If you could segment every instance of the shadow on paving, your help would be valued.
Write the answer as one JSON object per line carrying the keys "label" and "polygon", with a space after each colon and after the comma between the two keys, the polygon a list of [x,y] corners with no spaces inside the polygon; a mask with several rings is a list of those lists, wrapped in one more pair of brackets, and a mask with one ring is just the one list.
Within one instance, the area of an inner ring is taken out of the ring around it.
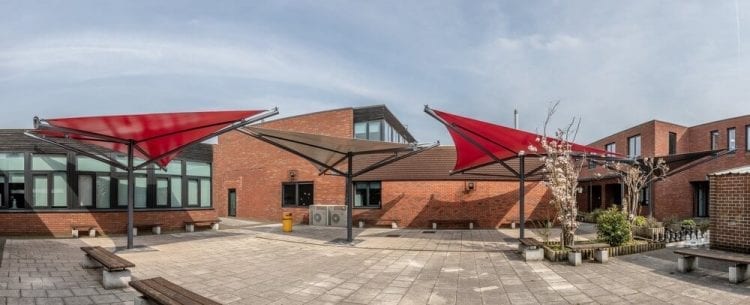
{"label": "shadow on paving", "polygon": [[618,257],[617,258],[623,261],[650,268],[652,272],[658,274],[666,276],[676,281],[684,282],[702,286],[710,286],[728,293],[732,293],[742,295],[746,295],[750,294],[750,281],[746,281],[738,284],[733,284],[728,281],[728,267],[734,265],[729,263],[712,259],[698,258],[698,264],[697,269],[689,273],[681,273],[676,270],[677,255],[672,252],[678,248],[671,247],[663,249]]}

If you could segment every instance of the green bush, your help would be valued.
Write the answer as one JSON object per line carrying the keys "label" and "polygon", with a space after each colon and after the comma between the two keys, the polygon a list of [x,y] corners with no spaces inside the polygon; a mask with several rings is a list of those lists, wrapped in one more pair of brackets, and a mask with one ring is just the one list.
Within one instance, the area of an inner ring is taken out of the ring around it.
{"label": "green bush", "polygon": [[618,246],[623,244],[629,240],[631,227],[627,217],[623,212],[615,208],[611,208],[599,214],[597,225],[597,229],[598,237],[613,246]]}
{"label": "green bush", "polygon": [[684,228],[692,229],[696,227],[696,224],[694,220],[692,219],[686,219],[681,222],[681,226]]}
{"label": "green bush", "polygon": [[602,210],[597,208],[598,209],[595,209],[591,212],[587,214],[586,222],[595,223],[597,222],[599,216],[602,212]]}
{"label": "green bush", "polygon": [[646,217],[644,216],[637,216],[634,218],[633,225],[639,227],[645,227],[648,221]]}
{"label": "green bush", "polygon": [[710,222],[707,220],[703,220],[696,222],[696,224],[697,228],[703,232],[704,232],[709,229],[710,225]]}

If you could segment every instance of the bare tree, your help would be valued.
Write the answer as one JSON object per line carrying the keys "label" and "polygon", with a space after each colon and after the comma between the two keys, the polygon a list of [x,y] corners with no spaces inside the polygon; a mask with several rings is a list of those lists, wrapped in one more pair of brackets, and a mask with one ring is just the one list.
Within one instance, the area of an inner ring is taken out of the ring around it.
{"label": "bare tree", "polygon": [[632,223],[637,215],[641,213],[640,197],[642,190],[652,183],[665,177],[669,169],[666,163],[663,159],[645,158],[642,161],[634,161],[632,164],[620,163],[615,164],[615,170],[619,172],[622,176],[623,182],[626,187],[625,194],[622,206],[622,211],[628,214],[629,219]]}
{"label": "bare tree", "polygon": [[557,102],[552,104],[548,111],[544,126],[544,131],[542,137],[537,139],[543,151],[541,159],[544,163],[545,183],[550,190],[552,197],[550,203],[556,210],[561,227],[561,246],[573,245],[575,237],[575,232],[578,226],[576,218],[578,212],[577,207],[578,177],[585,160],[585,155],[577,158],[573,155],[572,144],[581,121],[575,118],[564,128],[556,130],[553,138],[548,138],[547,133],[548,125],[559,103]]}

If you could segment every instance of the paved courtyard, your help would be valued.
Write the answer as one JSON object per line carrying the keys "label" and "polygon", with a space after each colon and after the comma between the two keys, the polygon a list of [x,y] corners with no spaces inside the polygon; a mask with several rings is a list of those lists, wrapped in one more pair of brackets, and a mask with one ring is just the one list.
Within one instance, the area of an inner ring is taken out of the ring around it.
{"label": "paved courtyard", "polygon": [[[134,251],[117,251],[120,255],[135,263],[134,278],[163,277],[225,304],[586,304],[750,304],[750,282],[734,286],[727,281],[725,271],[705,269],[686,275],[674,273],[674,261],[668,249],[645,255],[641,254],[614,258],[606,265],[590,263],[577,267],[548,262],[526,263],[513,250],[514,230],[439,231],[425,234],[420,230],[394,230],[376,229],[356,230],[356,245],[341,245],[330,241],[345,236],[344,229],[297,226],[293,234],[282,234],[278,225],[260,225],[252,222],[226,221],[222,231],[138,236],[135,244],[144,246]],[[100,272],[80,268],[78,264],[83,256],[79,246],[98,245],[112,248],[124,244],[124,237],[74,239],[7,239],[0,274],[0,304],[131,304],[137,294],[132,289],[103,290],[99,282]]]}

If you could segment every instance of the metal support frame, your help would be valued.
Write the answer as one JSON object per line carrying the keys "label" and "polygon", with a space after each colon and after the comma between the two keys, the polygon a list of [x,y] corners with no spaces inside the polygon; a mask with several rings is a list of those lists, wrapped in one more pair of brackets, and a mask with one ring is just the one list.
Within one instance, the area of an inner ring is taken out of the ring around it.
{"label": "metal support frame", "polygon": [[127,249],[133,249],[134,245],[133,237],[134,215],[134,193],[135,189],[134,182],[134,169],[133,164],[134,158],[133,153],[134,145],[135,147],[134,141],[130,140],[128,144],[128,165],[127,169],[128,185],[127,193],[128,203],[128,207],[127,216],[128,220],[127,229]]}
{"label": "metal support frame", "polygon": [[347,159],[348,166],[347,170],[346,181],[345,198],[347,206],[347,241],[352,243],[353,239],[353,204],[353,185],[352,187],[353,181],[352,169],[353,159],[353,155],[350,151],[347,155]]}
{"label": "metal support frame", "polygon": [[525,155],[520,153],[519,157],[520,161],[519,168],[520,175],[519,176],[519,224],[520,225],[519,238],[525,238]]}

